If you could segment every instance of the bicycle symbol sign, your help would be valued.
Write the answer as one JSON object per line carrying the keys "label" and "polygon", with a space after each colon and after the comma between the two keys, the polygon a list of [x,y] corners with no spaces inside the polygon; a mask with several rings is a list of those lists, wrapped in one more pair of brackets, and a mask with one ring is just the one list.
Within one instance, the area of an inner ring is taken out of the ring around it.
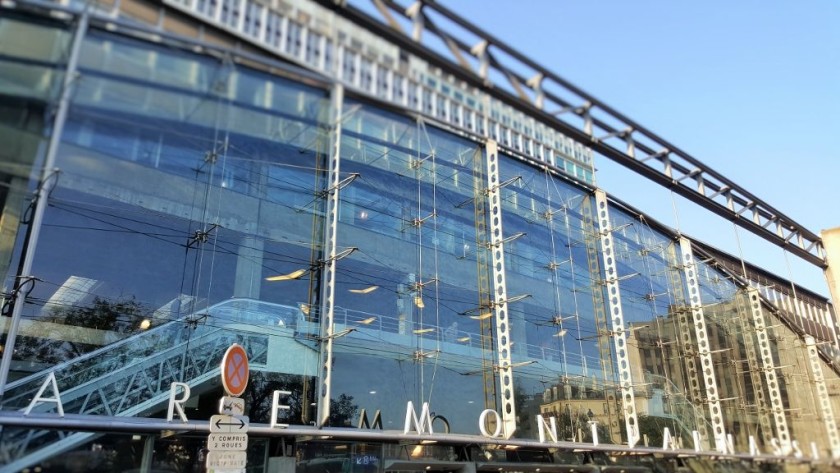
{"label": "bicycle symbol sign", "polygon": [[228,395],[233,396],[239,396],[245,391],[249,378],[249,366],[247,354],[242,346],[234,344],[228,348],[223,357],[221,365],[222,381],[223,386]]}

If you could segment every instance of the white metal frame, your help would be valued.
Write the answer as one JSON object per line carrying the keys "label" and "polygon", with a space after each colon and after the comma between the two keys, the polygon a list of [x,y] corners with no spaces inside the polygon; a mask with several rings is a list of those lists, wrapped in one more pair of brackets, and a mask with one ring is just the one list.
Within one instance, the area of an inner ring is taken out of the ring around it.
{"label": "white metal frame", "polygon": [[613,368],[613,359],[609,339],[609,325],[606,304],[603,291],[600,286],[601,262],[604,255],[600,254],[598,232],[595,221],[597,213],[593,208],[594,195],[586,195],[582,201],[581,206],[582,221],[588,266],[593,278],[596,278],[596,284],[591,290],[593,312],[593,316],[597,333],[596,337],[602,374],[607,409],[606,413],[609,424],[610,434],[617,438],[620,436],[619,423],[615,411],[615,388],[613,384],[615,380]]}
{"label": "white metal frame", "polygon": [[804,339],[809,359],[810,367],[816,389],[817,399],[821,413],[822,419],[828,439],[833,459],[840,459],[840,436],[834,416],[824,376],[822,372],[821,363],[817,350],[815,340],[811,335],[806,335]]}
{"label": "white metal frame", "polygon": [[754,288],[748,288],[749,303],[756,335],[761,362],[769,395],[776,431],[776,437],[784,454],[791,452],[791,439],[776,371],[765,321],[761,306],[761,300],[758,290]]}
{"label": "white metal frame", "polygon": [[499,177],[499,159],[497,142],[488,139],[485,146],[486,157],[487,193],[489,208],[488,214],[490,226],[490,249],[492,266],[493,288],[493,306],[496,329],[497,356],[502,410],[501,414],[504,434],[505,438],[511,438],[516,428],[516,412],[514,400],[514,394],[513,373],[511,365],[510,321],[508,315],[504,252],[504,238],[502,224],[501,187]]}
{"label": "white metal frame", "polygon": [[699,433],[703,448],[708,448],[708,431],[706,427],[707,422],[702,410],[697,407],[703,398],[701,385],[697,368],[696,353],[694,349],[694,340],[688,315],[689,311],[682,306],[686,301],[682,279],[680,275],[682,266],[679,255],[679,249],[675,243],[668,247],[673,270],[669,272],[674,298],[678,307],[675,311],[676,325],[679,332],[679,353],[683,358],[689,398],[692,403],[692,409],[695,419],[695,428]]}
{"label": "white metal frame", "polygon": [[323,282],[320,305],[320,343],[319,364],[320,368],[316,425],[321,428],[327,424],[330,414],[332,362],[332,354],[334,335],[334,303],[336,276],[337,241],[340,183],[340,155],[341,121],[344,92],[343,85],[336,83],[331,93],[329,146],[327,191],[325,196],[326,200],[326,223],[324,231],[324,242],[325,256],[322,268],[323,272],[322,277]]}
{"label": "white metal frame", "polygon": [[688,290],[688,299],[695,331],[697,350],[701,365],[700,369],[703,376],[706,394],[706,402],[709,408],[711,425],[714,433],[714,442],[716,450],[722,452],[726,451],[726,435],[714,367],[702,303],[696,264],[692,249],[690,240],[684,237],[680,237],[680,247],[685,277]]}
{"label": "white metal frame", "polygon": [[617,267],[612,235],[612,226],[609,216],[609,209],[607,197],[603,190],[595,190],[596,216],[600,237],[602,259],[604,264],[606,289],[612,329],[611,333],[614,341],[619,373],[619,384],[621,388],[625,424],[629,446],[634,446],[640,438],[637,414],[635,408],[635,396],[633,386],[632,373],[627,345],[626,329],[623,314]]}
{"label": "white metal frame", "polygon": [[[750,378],[753,385],[753,391],[757,407],[757,414],[761,430],[762,439],[766,445],[770,445],[773,431],[771,415],[774,409],[769,406],[761,375],[762,370],[759,365],[756,345],[757,339],[752,336],[756,329],[755,323],[753,322],[749,308],[751,298],[748,287],[743,293],[739,293],[738,312]],[[746,302],[744,302],[744,294],[746,294]]]}

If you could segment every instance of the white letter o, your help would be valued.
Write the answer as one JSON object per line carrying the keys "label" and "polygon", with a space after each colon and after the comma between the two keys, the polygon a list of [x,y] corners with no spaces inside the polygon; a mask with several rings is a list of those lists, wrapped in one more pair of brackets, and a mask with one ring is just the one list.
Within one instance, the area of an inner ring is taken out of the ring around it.
{"label": "white letter o", "polygon": [[[499,436],[501,432],[502,426],[501,420],[498,413],[492,409],[485,409],[479,417],[479,428],[482,435],[489,438],[495,438]],[[486,418],[491,412],[495,417],[495,422],[496,426],[495,431],[491,434],[487,432],[486,427]]]}

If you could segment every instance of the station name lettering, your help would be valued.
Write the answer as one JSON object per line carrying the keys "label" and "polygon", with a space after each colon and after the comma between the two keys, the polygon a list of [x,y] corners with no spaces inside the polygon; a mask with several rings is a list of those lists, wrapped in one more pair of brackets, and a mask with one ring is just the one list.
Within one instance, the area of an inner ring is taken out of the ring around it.
{"label": "station name lettering", "polygon": [[[433,422],[437,421],[443,425],[445,433],[449,433],[450,425],[446,418],[432,413],[428,403],[424,402],[418,415],[412,402],[407,402],[403,434],[434,434]],[[511,439],[516,427],[507,427],[498,412],[492,409],[486,409],[479,415],[478,426],[482,436],[493,439]],[[64,416],[60,393],[54,374],[50,372],[38,393],[23,412],[26,417],[38,403],[54,403],[60,416]],[[172,382],[170,390],[167,421],[172,422],[176,412],[183,423],[188,422],[184,407],[190,396],[190,387],[186,383]],[[555,443],[559,441],[557,434],[556,419],[552,417],[545,418],[538,414],[535,419],[538,427],[539,439],[540,443]],[[291,391],[273,391],[270,424],[271,428],[285,428],[289,425],[280,423],[278,413],[290,410],[290,405],[280,403],[282,397],[291,395]],[[804,457],[803,452],[797,441],[793,440],[788,448],[777,439],[771,439],[772,454],[780,456],[790,455],[799,458]],[[718,446],[716,450],[724,454],[734,454],[735,452],[731,434],[714,440]],[[235,448],[242,444],[241,438],[234,435],[222,435],[217,439],[224,447]],[[679,448],[666,427],[663,432],[663,450],[674,450]],[[359,428],[371,428],[370,423],[363,409],[360,415]],[[702,449],[698,432],[693,432],[694,450],[700,453]],[[377,411],[374,418],[373,428],[382,428],[381,412]],[[760,455],[754,439],[750,436],[750,455]],[[597,431],[592,423],[593,443],[597,445]],[[46,397],[44,392],[51,388],[55,397]],[[816,446],[812,445],[814,457],[818,457]],[[488,429],[488,425],[494,426],[492,433]]]}

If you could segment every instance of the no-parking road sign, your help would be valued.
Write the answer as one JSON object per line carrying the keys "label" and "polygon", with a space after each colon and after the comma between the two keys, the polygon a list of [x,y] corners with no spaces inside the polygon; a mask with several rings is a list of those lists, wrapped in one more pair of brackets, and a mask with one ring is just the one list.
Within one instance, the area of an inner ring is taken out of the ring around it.
{"label": "no-parking road sign", "polygon": [[222,358],[221,369],[221,376],[224,389],[230,396],[238,397],[245,391],[249,378],[249,366],[247,354],[244,348],[237,344],[233,344],[227,350]]}

